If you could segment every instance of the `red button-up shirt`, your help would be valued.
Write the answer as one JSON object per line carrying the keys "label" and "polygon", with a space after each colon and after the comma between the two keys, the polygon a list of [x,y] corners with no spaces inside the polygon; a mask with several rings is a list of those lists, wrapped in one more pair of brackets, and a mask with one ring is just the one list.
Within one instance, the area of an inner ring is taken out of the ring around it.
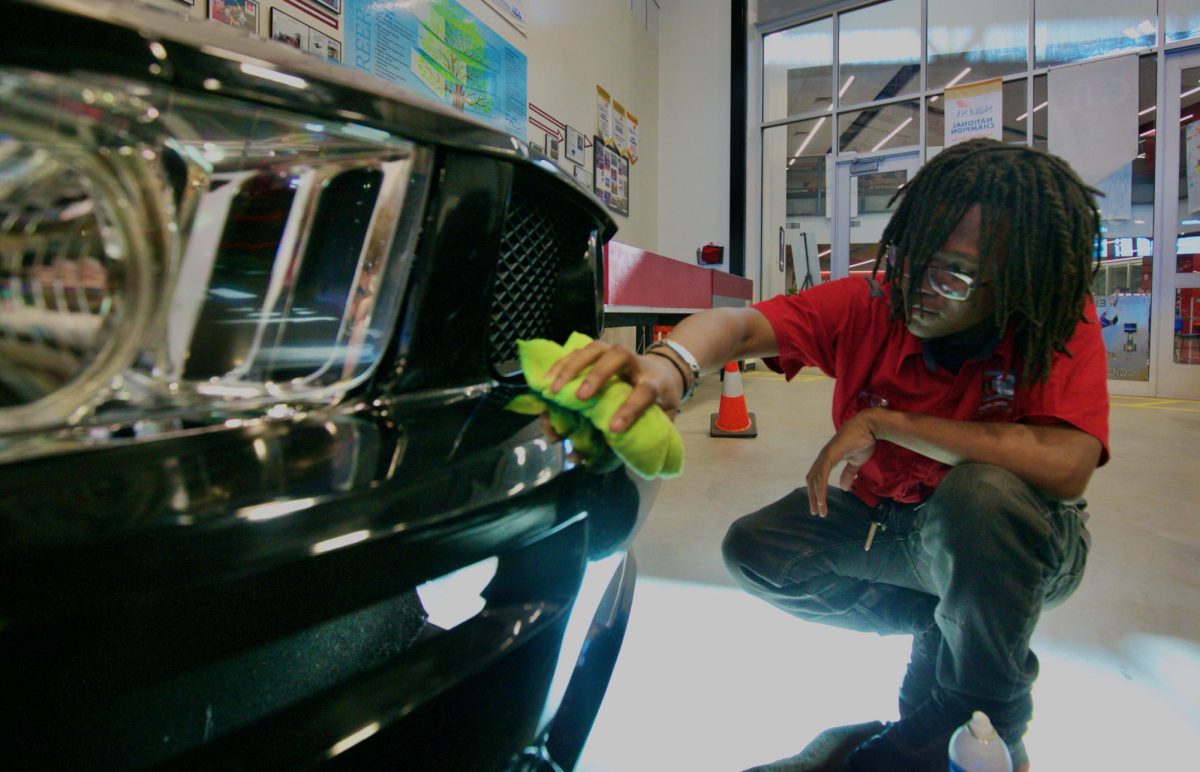
{"label": "red button-up shirt", "polygon": [[[861,409],[874,406],[966,421],[1067,424],[1097,438],[1102,444],[1101,466],[1108,458],[1108,398],[1106,380],[1106,355],[1094,306],[1088,298],[1084,317],[1066,346],[1071,355],[1056,354],[1048,380],[1034,385],[1016,385],[1022,365],[1015,354],[1012,333],[1005,334],[991,352],[964,363],[956,374],[934,364],[920,339],[910,333],[902,321],[891,319],[888,291],[859,276],[827,282],[799,294],[778,296],[754,305],[771,322],[778,343],[779,357],[766,360],[766,365],[792,379],[804,366],[814,366],[836,380],[832,409],[833,422],[837,428]],[[907,503],[926,500],[951,467],[890,442],[880,441],[868,462],[860,469],[851,491],[872,506],[884,499]]]}

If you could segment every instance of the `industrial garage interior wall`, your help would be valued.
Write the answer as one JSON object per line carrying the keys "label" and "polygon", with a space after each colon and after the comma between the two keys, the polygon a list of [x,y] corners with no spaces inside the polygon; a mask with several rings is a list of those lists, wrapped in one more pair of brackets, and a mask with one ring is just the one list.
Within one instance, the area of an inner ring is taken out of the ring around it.
{"label": "industrial garage interior wall", "polygon": [[[662,252],[658,226],[659,179],[660,55],[657,37],[661,32],[657,10],[649,0],[551,0],[527,0],[528,37],[523,37],[481,0],[459,1],[528,56],[528,101],[589,137],[597,132],[597,84],[639,121],[639,162],[630,166],[629,216],[613,215],[619,227],[616,240],[655,252]],[[544,131],[529,124],[528,139],[544,145]],[[593,161],[591,148],[587,150],[585,165],[590,171]],[[560,156],[559,164],[570,167],[571,163]],[[685,4],[691,0],[670,0],[675,4]]]}
{"label": "industrial garage interior wall", "polygon": [[[667,0],[662,7],[659,36],[659,115],[659,253],[694,264],[696,248],[711,242],[725,247],[725,258],[720,268],[728,271],[729,241],[730,94],[731,90],[730,51],[731,4],[726,0]],[[748,257],[747,267],[757,259]]]}
{"label": "industrial garage interior wall", "polygon": [[[620,229],[616,239],[654,252],[663,252],[658,233],[659,179],[659,7],[668,0],[572,0],[525,0],[524,7],[528,18],[527,35],[523,35],[483,0],[456,0],[527,57],[527,100],[550,114],[552,118],[580,130],[590,139],[597,131],[597,84],[639,120],[639,162],[630,167],[629,217],[613,214]],[[329,14],[329,8],[314,0],[257,0],[258,35],[269,38],[271,11],[278,9],[342,43],[343,22],[337,30],[319,20]],[[195,0],[191,8],[177,0],[142,0],[149,3],[185,12],[203,20],[208,14],[209,4],[220,0]],[[527,123],[527,141],[545,146],[545,131]],[[687,17],[692,17],[691,0],[669,0],[671,5],[688,7]],[[689,139],[688,130],[671,137],[672,143],[685,144]],[[572,165],[560,151],[559,163],[568,171]],[[592,170],[592,149],[586,151],[585,167]],[[704,5],[719,6],[717,0],[704,0]],[[724,111],[728,101],[727,94],[719,108]],[[303,12],[300,7],[308,7],[317,14]],[[689,163],[708,163],[694,157]],[[231,5],[241,5],[240,0],[232,0]]]}

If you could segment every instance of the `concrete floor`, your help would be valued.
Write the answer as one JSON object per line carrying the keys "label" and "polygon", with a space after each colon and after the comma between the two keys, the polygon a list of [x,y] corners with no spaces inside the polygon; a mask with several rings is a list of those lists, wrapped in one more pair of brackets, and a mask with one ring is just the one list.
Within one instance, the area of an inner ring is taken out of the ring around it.
{"label": "concrete floor", "polygon": [[[829,410],[833,381],[818,375],[801,375],[791,383],[760,370],[743,376],[749,409],[757,414],[760,434],[754,440],[719,440],[708,437],[709,413],[716,412],[721,384],[710,375],[678,421],[686,446],[685,474],[666,484],[635,544],[640,576],[629,632],[610,688],[579,767],[590,772],[644,770],[737,770],[796,754],[823,728],[895,716],[895,695],[911,639],[851,633],[797,620],[735,589],[720,559],[719,546],[729,522],[799,486],[814,456],[833,433]],[[1076,595],[1041,619],[1033,644],[1041,659],[1041,676],[1035,688],[1036,717],[1026,740],[1034,767],[1042,772],[1192,767],[1200,738],[1200,525],[1197,519],[1200,403],[1117,396],[1111,410],[1112,461],[1094,475],[1088,491],[1093,547],[1085,580]]]}

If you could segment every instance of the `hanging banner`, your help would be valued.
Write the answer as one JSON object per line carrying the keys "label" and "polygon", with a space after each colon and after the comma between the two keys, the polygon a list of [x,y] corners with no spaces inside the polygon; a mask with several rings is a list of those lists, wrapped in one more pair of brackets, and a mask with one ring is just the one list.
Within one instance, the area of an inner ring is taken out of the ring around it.
{"label": "hanging banner", "polygon": [[483,0],[486,4],[490,6],[522,34],[527,36],[526,11],[526,0]]}
{"label": "hanging banner", "polygon": [[1051,69],[1048,74],[1047,93],[1048,106],[1047,125],[1048,151],[1066,160],[1085,183],[1094,186],[1135,159],[1139,151],[1139,69],[1138,56],[1133,54]]}
{"label": "hanging banner", "polygon": [[597,134],[603,143],[613,143],[612,108],[611,99],[607,91],[598,85],[596,86],[597,95],[597,107],[598,113]]}
{"label": "hanging banner", "polygon": [[989,80],[947,88],[944,96],[945,112],[944,143],[946,147],[974,138],[1001,139],[1003,126],[1002,117],[1002,78],[995,78]]}
{"label": "hanging banner", "polygon": [[619,102],[613,101],[613,143],[618,153],[627,157],[628,141],[626,115],[623,107]]}
{"label": "hanging banner", "polygon": [[527,57],[454,0],[413,0],[403,3],[381,3],[376,0],[346,0],[345,63],[395,83],[412,93],[439,101],[522,139],[526,136],[527,106],[526,95]]}
{"label": "hanging banner", "polygon": [[628,143],[627,152],[627,156],[632,164],[636,164],[638,160],[638,119],[631,113],[626,113]]}

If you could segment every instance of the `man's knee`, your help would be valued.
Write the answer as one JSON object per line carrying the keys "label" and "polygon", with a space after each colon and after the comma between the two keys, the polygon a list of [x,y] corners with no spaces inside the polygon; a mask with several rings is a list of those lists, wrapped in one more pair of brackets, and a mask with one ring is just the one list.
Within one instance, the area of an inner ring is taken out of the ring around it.
{"label": "man's knee", "polygon": [[1018,545],[1037,551],[1050,534],[1045,515],[1045,504],[1031,487],[1010,471],[994,464],[968,463],[954,467],[942,481],[928,503],[923,530],[923,538],[936,542],[937,548],[953,552],[967,550],[980,557],[995,551],[1013,553],[1009,547]]}

